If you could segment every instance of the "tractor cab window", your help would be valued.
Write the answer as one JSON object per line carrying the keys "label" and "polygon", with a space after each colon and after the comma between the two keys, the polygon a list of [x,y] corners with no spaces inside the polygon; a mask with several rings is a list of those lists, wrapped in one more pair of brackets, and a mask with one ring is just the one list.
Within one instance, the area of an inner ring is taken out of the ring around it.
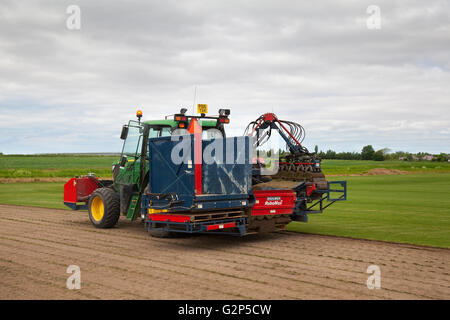
{"label": "tractor cab window", "polygon": [[171,134],[172,128],[169,126],[151,126],[150,129],[149,134],[149,138],[163,137],[167,136],[171,136]]}
{"label": "tractor cab window", "polygon": [[[223,133],[219,130],[215,128],[207,128],[203,127],[202,130],[202,140],[216,139],[220,139],[224,138]],[[190,134],[187,129],[181,128],[176,128],[172,131],[172,135],[188,135]]]}
{"label": "tractor cab window", "polygon": [[[215,128],[207,128],[203,127],[202,130],[202,140],[217,139],[222,139],[223,137],[223,133],[219,130]],[[172,131],[172,135],[188,135],[190,134],[188,130],[183,128],[176,128]]]}
{"label": "tractor cab window", "polygon": [[222,139],[223,137],[223,135],[221,131],[215,128],[209,128],[207,129],[203,128],[202,135],[202,140],[217,139]]}
{"label": "tractor cab window", "polygon": [[128,128],[128,132],[127,137],[124,143],[122,153],[125,156],[137,157],[140,153],[141,148],[142,144],[142,138],[143,128],[138,122],[130,121]]}

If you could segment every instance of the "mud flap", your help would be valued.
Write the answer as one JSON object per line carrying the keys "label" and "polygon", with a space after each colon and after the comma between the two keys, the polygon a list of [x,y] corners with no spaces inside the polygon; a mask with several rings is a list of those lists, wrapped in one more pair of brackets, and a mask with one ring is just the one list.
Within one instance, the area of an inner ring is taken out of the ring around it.
{"label": "mud flap", "polygon": [[136,188],[134,184],[130,184],[132,185],[121,185],[120,188],[120,210],[122,214],[127,214],[130,204],[132,195]]}

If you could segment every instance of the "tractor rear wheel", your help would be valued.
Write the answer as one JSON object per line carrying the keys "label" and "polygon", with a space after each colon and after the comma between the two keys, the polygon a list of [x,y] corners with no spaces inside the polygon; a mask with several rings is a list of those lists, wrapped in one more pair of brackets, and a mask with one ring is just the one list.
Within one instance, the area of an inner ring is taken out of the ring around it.
{"label": "tractor rear wheel", "polygon": [[112,188],[106,188],[97,188],[91,195],[89,199],[88,207],[89,217],[93,225],[98,228],[111,228],[115,226],[120,216],[120,202],[119,198],[116,193]]}

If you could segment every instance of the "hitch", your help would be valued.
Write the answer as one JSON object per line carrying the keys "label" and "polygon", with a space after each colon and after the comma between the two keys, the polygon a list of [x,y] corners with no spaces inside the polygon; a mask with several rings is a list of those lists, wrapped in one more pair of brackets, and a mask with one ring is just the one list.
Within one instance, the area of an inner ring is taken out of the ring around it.
{"label": "hitch", "polygon": [[[306,196],[301,196],[297,198],[296,206],[294,208],[291,218],[293,221],[308,222],[308,214],[318,213],[322,213],[324,209],[325,209],[334,203],[339,201],[343,201],[347,200],[347,181],[329,181],[328,186],[326,190],[313,190],[317,193],[322,193],[321,197],[317,201],[312,204],[308,206],[306,201],[308,200]],[[306,182],[301,182],[294,190],[305,186]],[[338,185],[342,188],[335,189],[330,187],[333,185]],[[333,198],[332,193],[340,193],[341,195]],[[328,202],[325,206],[324,204],[325,199]],[[315,207],[319,204],[319,208]]]}

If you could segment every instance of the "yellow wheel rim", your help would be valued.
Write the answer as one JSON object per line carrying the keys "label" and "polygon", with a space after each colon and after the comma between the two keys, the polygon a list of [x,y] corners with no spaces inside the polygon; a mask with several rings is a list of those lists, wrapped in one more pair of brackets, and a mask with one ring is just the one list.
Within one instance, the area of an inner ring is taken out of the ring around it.
{"label": "yellow wheel rim", "polygon": [[92,217],[93,217],[95,221],[99,222],[102,220],[104,213],[104,205],[102,200],[99,196],[95,196],[92,201],[91,204],[91,209]]}

